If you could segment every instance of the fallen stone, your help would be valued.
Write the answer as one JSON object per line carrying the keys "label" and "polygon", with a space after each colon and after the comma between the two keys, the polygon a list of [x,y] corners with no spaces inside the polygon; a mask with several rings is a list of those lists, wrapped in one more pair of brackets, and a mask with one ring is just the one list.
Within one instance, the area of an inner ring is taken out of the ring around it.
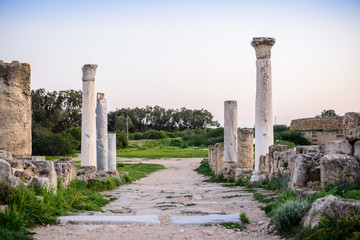
{"label": "fallen stone", "polygon": [[49,178],[43,177],[32,177],[30,181],[28,186],[36,189],[40,189],[41,188],[51,190],[51,184]]}
{"label": "fallen stone", "polygon": [[61,178],[62,184],[65,186],[69,185],[72,180],[76,179],[77,175],[77,170],[74,162],[72,158],[68,157],[70,158],[62,158],[58,160],[57,161],[55,165],[55,170],[58,177]]}
{"label": "fallen stone", "polygon": [[46,161],[31,160],[33,161],[27,161],[25,162],[29,162],[36,166],[37,170],[37,173],[39,177],[44,177],[48,178],[50,182],[50,186],[49,187],[56,191],[57,187],[57,175],[55,170],[54,163],[51,161],[44,160]]}
{"label": "fallen stone", "polygon": [[308,154],[312,155],[320,152],[320,150],[318,146],[316,145],[312,145],[308,146],[300,146],[296,147],[296,154]]}
{"label": "fallen stone", "polygon": [[360,140],[358,141],[356,141],[354,145],[354,155],[359,161],[360,159]]}
{"label": "fallen stone", "polygon": [[304,227],[310,226],[315,227],[320,221],[324,217],[324,213],[328,214],[338,219],[352,216],[356,212],[360,211],[360,201],[352,199],[343,199],[332,195],[329,195],[325,197],[318,199],[313,203],[311,208],[306,214],[303,219],[303,223]]}
{"label": "fallen stone", "polygon": [[324,155],[321,159],[320,163],[320,167],[321,183],[329,183],[337,185],[343,185],[349,182],[353,182],[359,180],[360,180],[360,165],[356,158],[352,156],[345,154],[327,154],[329,155]]}
{"label": "fallen stone", "polygon": [[242,227],[242,222],[241,222],[239,213],[228,214],[230,215],[215,214],[196,216],[171,216],[171,223],[181,225],[198,225],[213,224],[217,224],[233,222],[239,223]]}
{"label": "fallen stone", "polygon": [[81,216],[66,216],[58,217],[57,219],[58,223],[62,224],[71,223],[83,223],[102,224],[107,223],[105,224],[122,223],[142,223],[161,224],[157,215],[150,215],[128,216],[115,216],[93,215],[83,215]]}
{"label": "fallen stone", "polygon": [[326,142],[320,146],[320,149],[322,153],[328,154],[332,153],[347,154],[352,155],[354,150],[353,146],[348,142],[350,141],[343,140],[339,140],[337,141],[330,141]]}
{"label": "fallen stone", "polygon": [[13,160],[13,157],[11,153],[7,151],[3,150],[0,150],[0,159],[9,160]]}
{"label": "fallen stone", "polygon": [[344,115],[343,124],[344,122],[344,136],[346,140],[352,141],[356,140],[360,140],[360,112],[349,112]]}
{"label": "fallen stone", "polygon": [[11,166],[6,160],[2,159],[0,159],[0,182],[5,182],[9,179],[8,178],[12,176],[12,170]]}
{"label": "fallen stone", "polygon": [[18,177],[12,176],[8,178],[7,182],[9,183],[10,187],[15,188],[17,188],[21,186],[22,182],[20,178]]}

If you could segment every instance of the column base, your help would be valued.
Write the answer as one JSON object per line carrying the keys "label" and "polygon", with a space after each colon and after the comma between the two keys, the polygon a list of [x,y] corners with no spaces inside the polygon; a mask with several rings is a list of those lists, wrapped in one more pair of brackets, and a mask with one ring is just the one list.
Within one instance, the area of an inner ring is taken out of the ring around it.
{"label": "column base", "polygon": [[250,179],[250,182],[258,182],[263,179],[262,176],[257,172],[259,171],[254,171],[253,174]]}

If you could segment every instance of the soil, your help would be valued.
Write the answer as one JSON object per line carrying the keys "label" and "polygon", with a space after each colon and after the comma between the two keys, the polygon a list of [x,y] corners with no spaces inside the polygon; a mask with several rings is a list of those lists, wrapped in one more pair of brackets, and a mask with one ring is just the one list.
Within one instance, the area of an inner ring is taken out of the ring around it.
{"label": "soil", "polygon": [[[268,225],[270,220],[259,207],[265,205],[253,200],[253,194],[241,187],[231,188],[224,187],[217,183],[203,182],[207,179],[193,170],[199,166],[201,158],[182,159],[161,159],[157,160],[129,159],[121,158],[121,162],[133,162],[154,163],[163,164],[167,168],[154,173],[129,185],[125,185],[112,191],[102,192],[105,197],[109,198],[114,197],[118,199],[102,208],[104,212],[82,213],[80,214],[107,215],[158,215],[161,223],[157,224],[146,224],[142,223],[126,224],[68,224],[43,226],[32,229],[35,233],[35,239],[50,239],[54,240],[71,239],[75,240],[124,239],[227,239],[262,239],[279,239],[281,237],[268,233]],[[250,221],[243,231],[228,229],[222,226],[185,226],[171,224],[170,216],[183,216],[213,214],[228,214],[245,212]],[[256,190],[264,194],[271,194],[273,193],[263,190]]]}

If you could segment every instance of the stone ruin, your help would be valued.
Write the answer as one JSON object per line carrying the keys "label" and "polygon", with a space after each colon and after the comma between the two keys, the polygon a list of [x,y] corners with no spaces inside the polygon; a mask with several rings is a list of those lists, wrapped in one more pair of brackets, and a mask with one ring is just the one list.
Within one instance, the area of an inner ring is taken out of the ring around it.
{"label": "stone ruin", "polygon": [[[10,186],[15,188],[23,184],[26,186],[32,186],[36,188],[45,188],[56,191],[57,187],[57,180],[59,177],[65,187],[73,180],[77,178],[86,182],[93,181],[100,181],[110,178],[111,176],[122,177],[116,170],[116,134],[107,134],[107,117],[106,102],[103,94],[99,94],[97,111],[98,115],[96,120],[95,107],[95,94],[94,89],[95,73],[97,65],[84,65],[83,70],[83,103],[82,136],[82,159],[81,163],[82,167],[77,171],[75,164],[72,158],[60,158],[55,164],[51,161],[46,161],[44,156],[31,156],[32,150],[31,125],[31,101],[30,68],[29,64],[16,62],[8,63],[0,62],[0,119],[1,123],[0,130],[0,182],[7,182]],[[96,172],[96,166],[104,172]],[[98,145],[96,145],[96,133],[98,137]],[[100,153],[96,160],[96,152]],[[97,132],[96,129],[96,123],[99,127]],[[95,163],[98,159],[98,165]]]}
{"label": "stone ruin", "polygon": [[253,155],[253,134],[254,134],[252,129],[237,129],[237,151],[236,160],[233,164],[228,166],[224,165],[224,153],[225,143],[218,143],[214,145],[209,146],[208,150],[208,162],[210,167],[215,174],[221,174],[229,178],[233,178],[236,180],[241,177],[248,176],[252,175],[254,162]]}
{"label": "stone ruin", "polygon": [[286,174],[290,176],[289,186],[294,192],[305,196],[314,193],[327,183],[338,185],[343,185],[349,182],[360,181],[360,113],[352,112],[345,114],[343,122],[344,126],[344,133],[346,140],[330,141],[324,143],[320,147],[316,145],[304,146],[298,146],[295,150],[283,145],[274,145],[269,147],[269,153],[260,157],[260,168],[259,172],[263,178],[270,178],[276,175],[277,173]]}
{"label": "stone ruin", "polygon": [[31,156],[32,152],[31,120],[31,98],[30,75],[31,70],[29,64],[25,63],[19,63],[18,61],[14,61],[11,63],[5,63],[0,60],[0,142],[0,149],[4,149],[11,152],[15,156]]}

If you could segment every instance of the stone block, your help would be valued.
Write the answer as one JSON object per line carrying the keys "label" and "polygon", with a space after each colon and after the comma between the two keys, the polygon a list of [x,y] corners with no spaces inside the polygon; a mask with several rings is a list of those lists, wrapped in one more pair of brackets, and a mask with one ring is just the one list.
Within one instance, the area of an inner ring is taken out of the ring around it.
{"label": "stone block", "polygon": [[29,183],[28,187],[32,187],[36,189],[44,188],[50,190],[52,190],[50,179],[46,177],[33,177]]}
{"label": "stone block", "polygon": [[7,181],[8,181],[9,185],[13,188],[17,188],[21,186],[22,182],[20,178],[18,177],[12,176],[10,177],[9,177]]}
{"label": "stone block", "polygon": [[[224,164],[224,145],[223,143],[219,143],[218,145],[217,143],[217,148],[216,153],[217,155],[215,164],[216,174],[221,174],[223,170]],[[231,165],[228,167],[232,166],[234,165]],[[234,164],[236,165],[235,162]]]}
{"label": "stone block", "polygon": [[0,150],[0,159],[9,160],[13,160],[13,157],[11,153],[7,151],[3,150]]}
{"label": "stone block", "polygon": [[12,176],[12,169],[10,164],[6,161],[2,159],[0,159],[0,182],[4,183],[5,182],[9,179],[8,178]]}
{"label": "stone block", "polygon": [[297,155],[291,158],[292,164],[292,168],[290,182],[290,187],[293,188],[299,187],[303,187],[307,186],[309,170],[309,167],[306,158],[302,155]]}
{"label": "stone block", "polygon": [[253,169],[247,168],[236,168],[235,170],[235,174],[234,178],[236,182],[239,178],[250,178],[253,172]]}
{"label": "stone block", "polygon": [[62,158],[58,160],[57,161],[55,165],[55,172],[56,170],[57,177],[61,178],[62,182],[63,185],[65,186],[69,185],[72,180],[76,179],[77,174],[77,170],[74,162],[72,158],[68,157],[66,158]]}
{"label": "stone block", "polygon": [[56,191],[57,189],[57,175],[55,169],[54,163],[51,161],[41,161],[34,160],[30,161],[25,161],[29,163],[29,162],[36,166],[37,170],[37,175],[40,177],[45,177],[49,179],[50,183],[49,187]]}
{"label": "stone block", "polygon": [[324,213],[328,214],[338,219],[349,217],[353,216],[354,212],[358,212],[360,208],[360,201],[352,199],[343,199],[332,195],[325,196],[327,197],[317,199],[312,205],[310,209],[306,214],[303,219],[303,223],[304,227],[311,226],[312,228],[316,226],[324,216]]}
{"label": "stone block", "polygon": [[339,185],[343,185],[346,183],[355,181],[360,180],[360,165],[358,161],[355,157],[345,154],[327,154],[322,157],[320,162],[320,166],[321,184],[328,183]]}
{"label": "stone block", "polygon": [[354,155],[359,161],[360,159],[360,140],[358,141],[356,141],[354,145]]}
{"label": "stone block", "polygon": [[306,154],[313,155],[320,152],[319,146],[315,145],[311,145],[309,146],[300,146],[296,147],[296,154]]}
{"label": "stone block", "polygon": [[343,154],[347,154],[352,155],[354,150],[353,146],[346,140],[339,140],[337,141],[332,141],[326,142],[320,146],[320,151],[325,154],[336,153]]}
{"label": "stone block", "polygon": [[345,114],[343,122],[344,122],[344,136],[346,140],[352,141],[356,140],[360,140],[360,112],[350,112]]}

